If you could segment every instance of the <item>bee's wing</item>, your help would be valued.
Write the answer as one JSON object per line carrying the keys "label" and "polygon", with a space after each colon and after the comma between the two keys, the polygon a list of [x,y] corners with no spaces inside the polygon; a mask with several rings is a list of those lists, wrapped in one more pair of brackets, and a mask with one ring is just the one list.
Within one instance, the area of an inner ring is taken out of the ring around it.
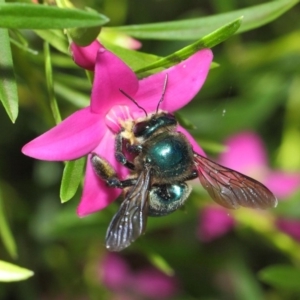
{"label": "bee's wing", "polygon": [[120,251],[127,247],[141,235],[144,231],[146,226],[148,207],[148,198],[150,183],[150,169],[145,169],[139,176],[136,183],[129,191],[121,205],[118,212],[114,216],[107,231],[106,238],[106,248],[111,251]]}
{"label": "bee's wing", "polygon": [[231,208],[235,209],[241,206],[245,207],[265,209],[265,208],[276,207],[277,203],[277,199],[276,198],[269,189],[259,182],[249,177],[238,172],[222,166],[198,154],[194,153],[194,160],[198,173],[200,181],[203,186],[208,192],[215,202],[227,208]]}

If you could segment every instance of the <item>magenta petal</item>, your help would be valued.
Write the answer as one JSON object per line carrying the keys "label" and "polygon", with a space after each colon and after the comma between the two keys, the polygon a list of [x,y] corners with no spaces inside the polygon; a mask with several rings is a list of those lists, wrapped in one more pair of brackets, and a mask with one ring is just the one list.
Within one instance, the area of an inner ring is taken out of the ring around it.
{"label": "magenta petal", "polygon": [[178,125],[177,127],[177,131],[183,133],[188,140],[192,146],[194,152],[203,156],[206,157],[206,155],[205,153],[192,136],[187,130],[182,127],[183,126]]}
{"label": "magenta petal", "polygon": [[134,97],[142,107],[146,109],[148,112],[155,111],[158,102],[161,96],[166,75],[168,73],[168,81],[164,99],[160,106],[161,109],[166,111],[173,112],[181,108],[191,101],[201,88],[204,83],[208,73],[213,56],[213,55],[210,49],[203,49],[193,55],[184,61],[170,68],[141,80],[138,92]]}
{"label": "magenta petal", "polygon": [[109,188],[105,183],[105,182],[98,178],[94,171],[90,162],[91,157],[89,154],[88,159],[87,166],[85,175],[84,186],[82,195],[81,200],[77,209],[77,213],[79,217],[83,217],[90,214],[102,209],[109,205],[113,201],[120,195],[121,191],[122,190]]}
{"label": "magenta petal", "polygon": [[95,41],[90,44],[90,45],[85,47],[81,47],[77,45],[73,42],[70,47],[73,59],[74,60],[76,64],[85,69],[89,70],[94,71],[95,63],[98,50],[100,48],[101,44],[96,40]]}
{"label": "magenta petal", "polygon": [[270,171],[270,172],[265,181],[265,185],[274,193],[276,197],[280,199],[289,197],[290,196],[300,187],[300,174],[295,174],[278,171]]}
{"label": "magenta petal", "polygon": [[291,219],[279,218],[276,222],[277,227],[283,232],[289,235],[296,240],[300,242],[300,220],[298,219]]}
{"label": "magenta petal", "polygon": [[250,173],[258,167],[263,167],[267,165],[267,160],[264,146],[259,136],[254,133],[250,132],[242,132],[231,137],[224,143],[228,148],[228,150],[220,155],[220,164],[238,171],[243,173]]}
{"label": "magenta petal", "polygon": [[[79,205],[77,209],[77,214],[81,217],[88,215],[104,208],[116,199],[121,193],[121,189],[113,188],[108,187],[105,182],[98,177],[95,173],[91,163],[89,154],[88,158],[85,178],[83,192],[81,200]],[[114,135],[108,130],[107,130],[100,143],[92,152],[96,153],[100,156],[106,159],[113,167],[118,166],[117,173],[122,179],[126,178],[129,172],[127,169],[116,162],[114,154]]]}
{"label": "magenta petal", "polygon": [[138,88],[138,80],[134,72],[120,59],[115,55],[103,47],[100,47],[97,53],[97,56],[95,70],[95,75],[92,92],[91,101],[91,105],[92,111],[97,113],[106,114],[110,108],[115,105],[132,104],[132,102],[120,92],[120,88],[133,98]]}
{"label": "magenta petal", "polygon": [[156,299],[170,299],[175,296],[178,291],[178,282],[176,278],[168,276],[163,273],[155,268],[149,267],[138,272],[134,281],[133,286],[139,293],[147,298]]}
{"label": "magenta petal", "polygon": [[125,290],[128,284],[131,280],[131,273],[129,267],[124,259],[120,255],[113,253],[108,253],[99,267],[99,272],[105,286],[112,290],[118,291],[119,290]]}
{"label": "magenta petal", "polygon": [[226,210],[220,207],[208,206],[203,209],[200,214],[199,219],[199,223],[198,230],[197,234],[200,240],[204,242],[210,242],[217,238],[221,237],[230,231],[234,227],[235,223],[234,219],[230,216]]}
{"label": "magenta petal", "polygon": [[43,160],[58,161],[70,160],[78,158],[85,155],[97,146],[104,132],[103,127],[103,120],[100,119],[98,115],[90,112],[90,108],[88,107],[74,113],[59,124],[45,133],[30,142],[23,147],[22,151],[25,155]]}

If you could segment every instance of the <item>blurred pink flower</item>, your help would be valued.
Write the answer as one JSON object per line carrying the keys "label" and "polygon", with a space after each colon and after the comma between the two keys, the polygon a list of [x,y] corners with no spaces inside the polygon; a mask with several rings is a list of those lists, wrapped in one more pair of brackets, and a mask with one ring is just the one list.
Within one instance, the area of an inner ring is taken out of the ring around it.
{"label": "blurred pink flower", "polygon": [[203,242],[210,242],[224,235],[232,229],[235,225],[235,221],[231,215],[230,217],[229,211],[224,208],[211,205],[203,208],[199,215],[199,223],[197,229],[197,235],[199,239]]}
{"label": "blurred pink flower", "polygon": [[268,165],[266,151],[262,141],[258,135],[252,132],[242,132],[228,138],[225,144],[228,148],[228,151],[221,154],[219,161],[220,164],[254,178],[261,182],[265,185],[274,193],[277,198],[287,198],[296,191],[300,184],[300,173],[289,173],[278,170],[272,170]]}
{"label": "blurred pink flower", "polygon": [[168,276],[153,267],[144,268],[136,271],[132,271],[127,263],[120,255],[113,253],[108,253],[107,255],[99,266],[99,274],[98,274],[104,285],[114,293],[115,299],[166,299],[170,298],[176,294],[178,290],[178,283],[176,278]]}
{"label": "blurred pink flower", "polygon": [[297,241],[300,242],[300,220],[298,219],[289,219],[281,217],[279,217],[276,221],[276,225],[278,229],[287,234]]}
{"label": "blurred pink flower", "polygon": [[[296,191],[300,183],[300,174],[290,173],[270,169],[267,162],[267,154],[262,141],[258,135],[252,132],[242,132],[228,138],[225,142],[225,144],[228,148],[227,152],[222,153],[219,159],[219,163],[224,166],[232,169],[254,178],[261,182],[265,185],[274,193],[277,198],[286,198]],[[207,206],[200,213],[198,229],[197,235],[201,241],[208,242],[225,234],[233,228],[235,224],[233,217],[229,216],[227,210],[221,207]]]}
{"label": "blurred pink flower", "polygon": [[[129,174],[128,169],[122,166],[115,160],[114,149],[114,138],[121,128],[120,121],[131,120],[144,116],[143,112],[131,101],[120,92],[120,88],[136,100],[149,114],[156,111],[156,107],[161,95],[166,74],[168,74],[168,81],[166,93],[163,101],[160,106],[161,109],[172,113],[189,103],[201,88],[207,76],[212,58],[212,52],[208,49],[201,50],[177,65],[138,81],[134,72],[119,58],[96,41],[86,47],[79,47],[72,43],[71,48],[74,60],[79,66],[95,72],[94,80],[92,89],[90,106],[77,111],[56,126],[27,144],[22,149],[24,154],[41,160],[62,161],[76,159],[94,152],[106,159],[114,167],[121,178],[125,178]],[[121,194],[121,189],[112,189],[106,186],[105,182],[97,177],[92,167],[89,156],[87,164],[83,193],[77,212],[79,216],[84,216],[104,208],[117,198]],[[185,134],[193,146],[195,152],[205,154],[196,142],[186,130],[179,126],[177,130]]]}

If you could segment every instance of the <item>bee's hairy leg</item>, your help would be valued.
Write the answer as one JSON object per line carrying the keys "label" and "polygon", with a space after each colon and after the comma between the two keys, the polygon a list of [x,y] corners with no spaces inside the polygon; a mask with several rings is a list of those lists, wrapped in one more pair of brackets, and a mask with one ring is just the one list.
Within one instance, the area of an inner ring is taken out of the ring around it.
{"label": "bee's hairy leg", "polygon": [[92,153],[91,160],[92,165],[96,173],[100,178],[106,182],[108,186],[112,187],[121,188],[129,187],[130,186],[135,185],[137,180],[135,178],[124,180],[120,180],[117,175],[115,171],[108,161],[107,161],[99,156],[95,153]]}
{"label": "bee's hairy leg", "polygon": [[128,143],[126,145],[126,149],[131,153],[137,154],[141,153],[142,150],[142,146],[140,145],[132,145]]}
{"label": "bee's hairy leg", "polygon": [[133,163],[128,160],[127,159],[123,152],[123,141],[124,139],[120,133],[116,136],[115,145],[115,157],[117,161],[126,167],[132,170],[136,169],[135,168]]}

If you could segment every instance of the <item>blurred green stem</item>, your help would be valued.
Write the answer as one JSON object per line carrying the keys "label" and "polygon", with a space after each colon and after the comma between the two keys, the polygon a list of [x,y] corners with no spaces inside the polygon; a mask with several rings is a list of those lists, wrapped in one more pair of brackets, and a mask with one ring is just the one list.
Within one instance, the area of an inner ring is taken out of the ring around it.
{"label": "blurred green stem", "polygon": [[50,51],[48,42],[44,42],[44,47],[45,67],[45,71],[47,87],[51,110],[56,124],[60,123],[61,121],[61,117],[60,113],[55,96],[54,91],[53,77],[51,59]]}

